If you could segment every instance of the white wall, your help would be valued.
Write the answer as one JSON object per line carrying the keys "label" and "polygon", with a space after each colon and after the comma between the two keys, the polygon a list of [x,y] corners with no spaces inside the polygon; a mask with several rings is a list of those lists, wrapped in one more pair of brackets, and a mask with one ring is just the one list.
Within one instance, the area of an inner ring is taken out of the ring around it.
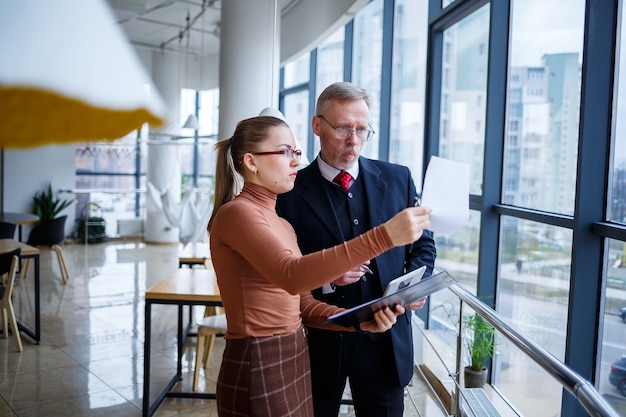
{"label": "white wall", "polygon": [[[5,150],[4,161],[4,212],[20,212],[31,213],[33,208],[32,200],[35,193],[44,191],[50,182],[55,193],[62,189],[74,189],[76,181],[75,168],[75,145],[54,145],[23,150]],[[75,206],[71,205],[63,212],[69,216],[66,225],[66,234],[71,234],[74,225],[75,215]],[[30,231],[30,226],[23,226],[23,239],[26,240]],[[66,199],[74,199],[73,194],[58,194],[58,197]]]}

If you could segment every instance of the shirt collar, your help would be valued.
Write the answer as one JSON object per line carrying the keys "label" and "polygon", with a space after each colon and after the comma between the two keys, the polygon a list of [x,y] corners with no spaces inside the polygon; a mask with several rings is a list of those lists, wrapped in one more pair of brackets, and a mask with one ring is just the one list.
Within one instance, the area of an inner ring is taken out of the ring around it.
{"label": "shirt collar", "polygon": [[[336,175],[341,171],[336,168],[328,164],[318,155],[317,158],[318,166],[323,177],[332,183]],[[346,170],[350,174],[355,181],[359,174],[359,165],[358,160],[353,166]]]}

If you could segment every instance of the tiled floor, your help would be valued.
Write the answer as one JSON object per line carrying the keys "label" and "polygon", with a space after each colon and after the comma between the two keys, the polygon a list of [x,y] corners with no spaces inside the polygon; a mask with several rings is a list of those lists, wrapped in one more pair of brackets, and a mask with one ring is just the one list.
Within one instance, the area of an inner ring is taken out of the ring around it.
{"label": "tiled floor", "polygon": [[[145,290],[175,271],[178,266],[178,245],[155,244],[147,245],[138,241],[112,241],[105,243],[88,245],[66,244],[63,249],[71,277],[68,286],[62,285],[58,265],[50,252],[41,252],[41,302],[42,340],[39,346],[22,333],[24,351],[18,354],[12,339],[0,339],[0,417],[63,416],[141,416],[143,385],[144,298]],[[152,321],[152,397],[156,395],[159,382],[169,379],[176,367],[176,306],[154,306]],[[420,378],[415,377],[406,398],[406,416],[423,416],[434,417],[443,415],[428,388]],[[168,399],[157,409],[156,416],[216,416],[214,400]],[[28,279],[18,287],[15,301],[18,319],[29,325],[33,323],[33,284],[31,267]],[[218,338],[207,375],[202,377],[200,389],[214,390],[215,372],[219,365],[223,341]],[[193,368],[195,338],[185,345],[183,387],[190,388]],[[341,417],[353,415],[351,407],[345,406]]]}

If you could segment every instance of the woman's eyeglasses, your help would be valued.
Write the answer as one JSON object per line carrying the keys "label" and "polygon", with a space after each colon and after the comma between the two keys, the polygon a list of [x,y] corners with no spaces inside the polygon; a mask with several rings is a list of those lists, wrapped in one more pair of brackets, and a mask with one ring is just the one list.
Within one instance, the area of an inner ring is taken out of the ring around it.
{"label": "woman's eyeglasses", "polygon": [[282,154],[286,159],[291,160],[294,158],[299,161],[301,160],[302,152],[301,150],[297,149],[286,148],[286,149],[276,151],[254,152],[251,154],[256,155],[278,155]]}
{"label": "woman's eyeglasses", "polygon": [[326,122],[329,126],[335,130],[335,137],[341,140],[345,140],[352,136],[353,132],[356,136],[365,141],[369,141],[372,137],[375,132],[368,123],[369,129],[362,128],[354,129],[344,126],[335,127],[327,120],[321,115],[316,115],[321,119]]}

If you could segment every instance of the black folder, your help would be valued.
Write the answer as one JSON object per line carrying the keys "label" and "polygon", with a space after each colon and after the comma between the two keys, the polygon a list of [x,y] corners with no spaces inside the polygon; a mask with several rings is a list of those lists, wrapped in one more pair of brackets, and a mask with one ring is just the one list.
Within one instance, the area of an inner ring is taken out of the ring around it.
{"label": "black folder", "polygon": [[368,302],[331,316],[325,323],[328,324],[336,324],[348,327],[355,326],[357,323],[373,319],[375,312],[386,306],[405,305],[445,288],[456,283],[456,280],[446,272],[443,271],[429,277],[425,278],[418,282],[400,289],[396,292]]}

